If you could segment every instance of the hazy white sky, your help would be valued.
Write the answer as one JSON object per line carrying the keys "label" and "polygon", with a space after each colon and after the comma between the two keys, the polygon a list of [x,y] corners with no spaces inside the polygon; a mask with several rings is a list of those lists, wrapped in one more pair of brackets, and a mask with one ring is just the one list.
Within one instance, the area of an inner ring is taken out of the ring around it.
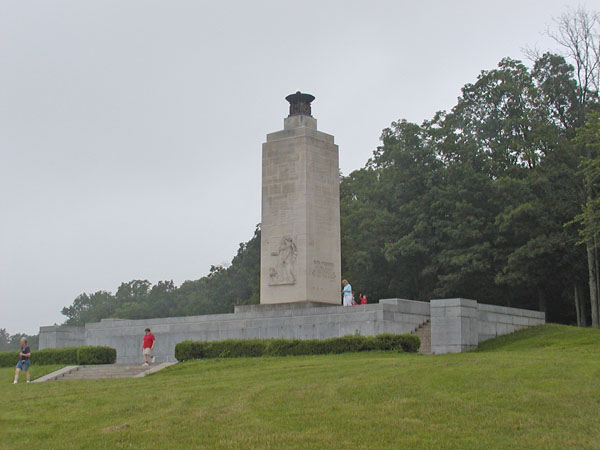
{"label": "hazy white sky", "polygon": [[[28,1],[0,0],[0,327],[15,332],[38,333],[39,326],[64,322],[60,311],[82,292],[115,291],[121,282],[136,279],[185,281],[206,275],[211,264],[228,263],[260,221],[261,147],[266,134],[281,129],[288,107],[283,97],[299,89],[317,96],[312,109],[321,130],[334,135],[340,148],[340,164],[344,175],[363,166],[378,144],[381,130],[402,117],[419,123],[439,110],[452,108],[463,84],[474,81],[480,70],[494,68],[502,57],[521,58],[523,46],[555,47],[542,33],[573,2],[548,0],[458,1],[225,1],[221,2],[148,0],[128,1]],[[590,10],[600,10],[600,0],[581,3]]]}

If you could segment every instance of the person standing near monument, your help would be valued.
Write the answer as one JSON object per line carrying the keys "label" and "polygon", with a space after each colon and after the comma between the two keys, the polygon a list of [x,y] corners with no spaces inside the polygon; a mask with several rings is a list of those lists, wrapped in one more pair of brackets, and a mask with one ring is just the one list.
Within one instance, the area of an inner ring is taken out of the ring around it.
{"label": "person standing near monument", "polygon": [[153,353],[154,344],[156,339],[149,328],[145,328],[145,334],[143,338],[143,344],[142,346],[144,359],[145,361],[143,365],[148,367],[149,363],[148,359],[151,358],[150,362],[155,363],[155,357]]}
{"label": "person standing near monument", "polygon": [[20,372],[22,369],[26,375],[26,382],[29,383],[30,381],[30,375],[29,371],[31,351],[29,346],[27,344],[27,338],[21,338],[20,341],[21,348],[19,352],[19,360],[16,366],[14,379],[13,384],[17,384]]}
{"label": "person standing near monument", "polygon": [[366,295],[362,294],[359,295],[360,304],[363,305],[367,304],[367,299]]}
{"label": "person standing near monument", "polygon": [[343,280],[342,281],[343,287],[341,293],[342,291],[343,306],[352,306],[353,296],[352,292],[352,288],[348,281],[345,279]]}

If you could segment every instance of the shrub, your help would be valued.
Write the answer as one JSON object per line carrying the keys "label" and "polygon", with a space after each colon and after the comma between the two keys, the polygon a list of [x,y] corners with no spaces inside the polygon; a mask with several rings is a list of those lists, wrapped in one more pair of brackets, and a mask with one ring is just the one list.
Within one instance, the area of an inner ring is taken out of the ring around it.
{"label": "shrub", "polygon": [[419,337],[415,335],[405,335],[405,339],[400,342],[401,347],[404,352],[415,353],[419,351],[421,344]]}
{"label": "shrub", "polygon": [[420,339],[415,335],[402,335],[386,334],[376,335],[374,339],[377,341],[377,347],[382,350],[392,350],[408,352],[417,352],[420,347]]}
{"label": "shrub", "polygon": [[67,347],[63,348],[52,349],[50,348],[37,351],[32,351],[31,356],[31,363],[35,365],[66,364],[70,365],[73,364],[77,364],[77,347]]}
{"label": "shrub", "polygon": [[232,340],[212,341],[206,342],[204,343],[203,354],[205,358],[230,357],[238,357],[245,356],[254,357],[264,355],[267,345],[265,340],[254,339],[250,340]]}
{"label": "shrub", "polygon": [[189,340],[178,343],[175,348],[175,358],[179,361],[189,360],[194,359],[199,359],[204,357],[203,348],[203,344],[206,342],[194,341]]}
{"label": "shrub", "polygon": [[[31,358],[31,364],[36,365],[64,364],[69,365],[92,364],[105,364],[114,363],[116,359],[116,350],[108,347],[71,347],[55,349],[45,349],[37,351],[32,351]],[[19,351],[6,351],[0,353],[0,367],[14,367],[17,363],[19,358],[18,355]]]}
{"label": "shrub", "polygon": [[267,356],[281,356],[296,355],[300,353],[298,353],[299,345],[302,341],[298,339],[269,339],[267,346]]}
{"label": "shrub", "polygon": [[6,367],[15,366],[17,363],[19,358],[18,355],[19,351],[2,351],[4,352],[0,352],[0,367]]}
{"label": "shrub", "polygon": [[230,357],[286,356],[299,355],[336,354],[340,353],[378,350],[384,350],[406,352],[417,352],[420,346],[420,339],[414,335],[402,335],[384,334],[373,337],[368,337],[357,335],[319,340],[315,339],[306,340],[296,339],[253,339],[249,340],[239,339],[233,339],[218,341],[185,341],[177,344],[175,350],[175,356],[178,361],[207,358]]}
{"label": "shrub", "polygon": [[116,350],[110,347],[98,346],[85,346],[83,347],[77,347],[77,358],[78,364],[82,365],[105,364],[113,364],[116,360]]}

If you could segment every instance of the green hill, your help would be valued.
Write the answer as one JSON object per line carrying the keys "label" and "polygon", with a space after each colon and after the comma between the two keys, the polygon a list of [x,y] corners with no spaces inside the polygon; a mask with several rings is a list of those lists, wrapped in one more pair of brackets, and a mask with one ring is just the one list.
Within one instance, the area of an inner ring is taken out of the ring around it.
{"label": "green hill", "polygon": [[553,325],[546,325],[487,342],[478,351],[454,355],[428,356],[382,352],[300,357],[222,359],[187,362],[142,379],[79,381],[11,385],[12,369],[0,369],[4,381],[0,386],[0,448],[315,448],[598,448],[600,440],[600,389],[600,331]]}
{"label": "green hill", "polygon": [[478,351],[482,352],[499,350],[502,351],[533,351],[543,349],[562,351],[588,351],[592,352],[597,351],[600,344],[600,331],[587,328],[583,328],[551,324],[547,324],[542,326],[525,329],[517,332],[484,342],[480,345]]}

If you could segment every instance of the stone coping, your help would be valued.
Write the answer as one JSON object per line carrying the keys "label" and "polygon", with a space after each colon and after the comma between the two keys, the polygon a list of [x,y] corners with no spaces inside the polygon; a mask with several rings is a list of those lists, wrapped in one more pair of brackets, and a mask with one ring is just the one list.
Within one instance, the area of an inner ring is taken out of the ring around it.
{"label": "stone coping", "polygon": [[70,332],[77,331],[83,328],[83,327],[76,326],[58,325],[52,325],[50,326],[40,326],[40,331],[54,331],[59,332],[61,331],[66,332]]}
{"label": "stone coping", "polygon": [[391,298],[387,299],[380,299],[379,304],[396,306],[400,308],[400,311],[408,314],[425,315],[430,315],[430,303],[426,302],[397,298]]}
{"label": "stone coping", "polygon": [[328,143],[334,144],[334,136],[316,129],[304,126],[277,131],[267,134],[267,138],[266,143],[271,143],[282,140],[290,139],[298,137],[309,137],[314,138],[320,141],[324,141]]}
{"label": "stone coping", "polygon": [[470,308],[477,308],[478,302],[474,300],[463,298],[449,298],[447,299],[434,299],[430,300],[432,307],[453,307],[458,306]]}
{"label": "stone coping", "polygon": [[252,312],[215,314],[192,316],[169,317],[161,318],[128,320],[130,319],[104,319],[99,323],[90,323],[86,324],[86,329],[104,328],[113,326],[118,327],[142,324],[149,326],[156,325],[209,322],[218,321],[233,321],[253,319],[261,319],[281,317],[294,317],[316,315],[351,314],[359,312],[376,312],[382,310],[382,305],[376,304],[368,304],[366,305],[357,305],[348,307],[340,306],[328,306],[312,308],[305,308]]}
{"label": "stone coping", "polygon": [[387,303],[347,306],[325,306],[302,308],[262,310],[247,312],[191,316],[171,317],[148,319],[138,319],[134,320],[124,319],[104,319],[99,323],[89,323],[85,325],[86,330],[111,328],[115,327],[140,326],[148,327],[173,324],[202,323],[229,321],[259,320],[273,318],[296,318],[304,316],[327,315],[350,315],[358,313],[375,313],[388,311],[420,316],[429,316],[428,312],[422,311],[405,311],[402,304]]}
{"label": "stone coping", "polygon": [[522,316],[530,318],[542,319],[545,320],[545,313],[538,311],[495,305],[483,304],[473,300],[461,298],[456,298],[452,299],[431,299],[432,307],[440,308],[447,307],[459,307],[476,308],[480,312],[488,312],[498,314],[504,314],[512,316]]}
{"label": "stone coping", "polygon": [[341,306],[336,303],[330,303],[311,301],[300,301],[298,302],[281,303],[250,305],[238,305],[234,306],[234,314],[249,312],[256,312],[273,311],[295,309],[300,309],[324,307]]}
{"label": "stone coping", "polygon": [[545,313],[543,312],[531,310],[516,308],[495,305],[483,304],[478,304],[478,310],[482,312],[488,312],[500,314],[516,315],[541,319],[545,319]]}

